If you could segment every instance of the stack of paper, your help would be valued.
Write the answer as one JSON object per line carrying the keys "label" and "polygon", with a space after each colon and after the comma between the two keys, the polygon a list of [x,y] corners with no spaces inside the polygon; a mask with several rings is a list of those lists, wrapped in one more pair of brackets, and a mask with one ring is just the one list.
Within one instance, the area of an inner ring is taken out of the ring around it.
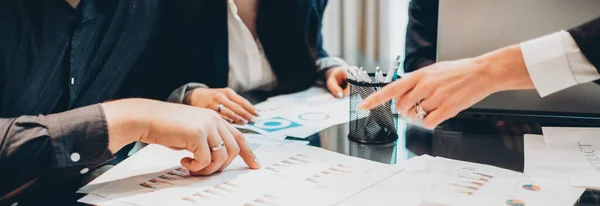
{"label": "stack of paper", "polygon": [[262,168],[258,170],[249,170],[238,157],[226,171],[207,177],[190,176],[187,170],[179,166],[179,161],[182,157],[191,155],[186,152],[174,151],[155,145],[148,146],[129,159],[126,160],[81,190],[89,195],[79,201],[99,205],[113,204],[154,205],[333,205],[384,179],[398,172],[400,168],[351,157],[313,147],[296,144],[280,143],[282,144],[263,144],[254,151],[261,162]]}
{"label": "stack of paper", "polygon": [[544,136],[534,135],[527,135],[525,138],[525,173],[534,176],[541,176],[555,179],[561,181],[568,182],[574,187],[596,189],[600,189],[600,137],[600,128],[558,128],[548,127],[543,129]]}
{"label": "stack of paper", "polygon": [[209,177],[190,176],[188,171],[178,164],[182,157],[192,155],[184,151],[173,151],[160,146],[150,145],[83,188],[79,192],[90,194],[79,201],[90,204],[103,205],[250,205],[341,205],[345,206],[362,205],[455,206],[471,205],[550,206],[574,205],[586,188],[600,188],[597,151],[600,143],[594,136],[600,129],[564,128],[544,128],[545,136],[525,135],[525,174],[492,166],[437,157],[420,156],[394,166],[387,165],[334,153],[318,148],[306,146],[306,141],[301,143],[265,138],[258,135],[248,136],[248,141],[262,164],[262,169],[250,171],[240,158],[236,159],[227,170]]}
{"label": "stack of paper", "polygon": [[326,90],[327,89],[314,87],[305,91],[292,94],[273,97],[262,103],[255,105],[261,117],[254,124],[250,124],[243,126],[238,126],[238,128],[248,129],[270,137],[281,137],[290,136],[300,138],[304,138],[309,136],[329,127],[349,121],[349,98],[337,99]]}
{"label": "stack of paper", "polygon": [[583,189],[573,188],[564,183],[559,183],[543,179],[533,178],[520,173],[492,166],[453,160],[437,157],[422,156],[408,161],[404,170],[369,188],[363,192],[346,200],[340,205],[365,205],[369,204],[380,205],[412,205],[416,206],[435,205],[498,205],[523,206],[538,205],[542,206],[555,205],[573,205],[583,192]]}

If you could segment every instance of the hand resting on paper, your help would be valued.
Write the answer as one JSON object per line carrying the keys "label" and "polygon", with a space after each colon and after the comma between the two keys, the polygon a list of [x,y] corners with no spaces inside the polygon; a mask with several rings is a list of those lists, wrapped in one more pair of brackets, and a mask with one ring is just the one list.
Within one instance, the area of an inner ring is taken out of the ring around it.
{"label": "hand resting on paper", "polygon": [[217,111],[222,118],[230,123],[234,123],[244,125],[249,122],[253,123],[258,115],[257,111],[251,103],[233,90],[229,88],[216,89],[204,88],[196,88],[186,98],[184,103],[193,106]]}
{"label": "hand resting on paper", "polygon": [[347,77],[347,73],[345,68],[341,67],[335,67],[328,69],[325,73],[325,81],[327,89],[329,90],[331,94],[338,98],[343,98],[344,96],[349,94],[349,90],[350,88],[346,81]]}
{"label": "hand resting on paper", "polygon": [[141,99],[127,99],[102,104],[105,114],[109,136],[109,148],[114,154],[126,145],[135,141],[139,141],[151,144],[159,144],[174,149],[188,150],[193,153],[193,158],[186,157],[181,160],[181,164],[189,170],[192,175],[208,175],[223,170],[239,155],[250,168],[256,169],[261,166],[241,133],[231,125],[225,121],[214,111],[205,109],[188,106]]}

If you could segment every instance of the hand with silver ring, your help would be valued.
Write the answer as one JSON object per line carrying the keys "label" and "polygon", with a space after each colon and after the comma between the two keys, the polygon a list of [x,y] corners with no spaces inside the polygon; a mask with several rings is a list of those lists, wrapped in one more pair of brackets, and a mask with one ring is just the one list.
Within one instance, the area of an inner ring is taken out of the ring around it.
{"label": "hand with silver ring", "polygon": [[460,112],[468,108],[492,94],[500,91],[522,89],[531,89],[535,88],[524,63],[523,56],[519,45],[513,45],[473,58],[469,58],[452,61],[439,62],[415,71],[388,85],[364,100],[361,109],[370,109],[392,99],[396,99],[399,113],[406,117],[416,117],[412,113],[418,110],[416,102],[423,99],[418,105],[429,114],[423,116],[423,126],[432,129],[444,121],[454,117]]}
{"label": "hand with silver ring", "polygon": [[236,92],[229,88],[218,89],[198,88],[191,91],[186,97],[184,103],[193,106],[214,110],[218,112],[223,119],[231,123],[234,123],[242,125],[255,122],[258,113],[252,104],[244,98],[237,94]]}
{"label": "hand with silver ring", "polygon": [[420,104],[421,102],[422,101],[418,101],[415,105],[415,117],[420,120],[424,120],[425,118],[428,114],[429,113],[425,111]]}
{"label": "hand with silver ring", "polygon": [[260,164],[256,158],[241,132],[221,118],[216,111],[207,109],[143,99],[128,99],[109,102],[102,104],[107,123],[109,143],[108,147],[111,151],[115,152],[134,141],[139,141],[151,144],[159,144],[172,149],[189,151],[194,155],[190,157],[181,158],[181,164],[194,175],[209,175],[223,170],[239,155],[247,165],[254,169],[260,168]]}

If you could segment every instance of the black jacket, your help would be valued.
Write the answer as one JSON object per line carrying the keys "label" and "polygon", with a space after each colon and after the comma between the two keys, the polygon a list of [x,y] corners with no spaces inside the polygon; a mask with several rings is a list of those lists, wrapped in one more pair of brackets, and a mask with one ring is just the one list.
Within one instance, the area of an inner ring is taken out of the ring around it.
{"label": "black jacket", "polygon": [[[166,7],[166,15],[161,28],[162,32],[159,39],[158,48],[154,51],[158,61],[153,64],[153,73],[148,95],[156,99],[164,100],[175,89],[189,82],[203,83],[212,88],[222,88],[227,86],[229,70],[227,8],[227,0],[171,0]],[[314,84],[317,78],[316,59],[326,57],[327,53],[322,48],[321,22],[327,0],[259,0],[259,6],[256,23],[258,36],[277,79],[278,83],[275,93],[288,93],[303,90]]]}

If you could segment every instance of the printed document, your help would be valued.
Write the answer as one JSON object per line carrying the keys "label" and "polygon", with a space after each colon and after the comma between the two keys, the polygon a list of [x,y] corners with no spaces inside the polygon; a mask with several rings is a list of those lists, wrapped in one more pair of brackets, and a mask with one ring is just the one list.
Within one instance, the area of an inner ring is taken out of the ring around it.
{"label": "printed document", "polygon": [[543,130],[546,146],[555,164],[560,165],[560,170],[567,178],[573,186],[578,187],[596,189],[600,189],[600,128],[561,128],[545,127]]}

